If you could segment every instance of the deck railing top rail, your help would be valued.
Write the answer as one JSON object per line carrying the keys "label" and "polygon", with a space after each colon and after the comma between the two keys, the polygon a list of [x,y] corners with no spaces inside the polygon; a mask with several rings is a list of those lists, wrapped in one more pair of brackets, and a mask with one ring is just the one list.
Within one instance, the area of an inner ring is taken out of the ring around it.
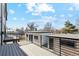
{"label": "deck railing top rail", "polygon": [[49,37],[54,37],[63,38],[74,39],[79,39],[79,34],[54,34],[50,35],[46,35]]}

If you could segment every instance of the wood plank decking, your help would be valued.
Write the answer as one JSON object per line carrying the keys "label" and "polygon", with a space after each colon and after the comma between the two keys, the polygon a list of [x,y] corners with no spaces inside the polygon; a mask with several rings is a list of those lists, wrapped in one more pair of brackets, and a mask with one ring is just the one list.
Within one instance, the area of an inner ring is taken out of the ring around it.
{"label": "wood plank decking", "polygon": [[26,56],[28,55],[24,53],[21,49],[22,48],[19,48],[18,44],[6,44],[8,45],[4,45],[0,46],[0,56]]}

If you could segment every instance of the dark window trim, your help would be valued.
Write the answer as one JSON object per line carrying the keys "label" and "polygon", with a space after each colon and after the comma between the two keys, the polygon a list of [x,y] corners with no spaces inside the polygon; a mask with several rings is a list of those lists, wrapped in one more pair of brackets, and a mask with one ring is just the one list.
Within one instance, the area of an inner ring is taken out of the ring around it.
{"label": "dark window trim", "polygon": [[75,48],[75,45],[76,41],[72,40],[61,39],[61,45],[67,46],[68,47]]}
{"label": "dark window trim", "polygon": [[38,36],[34,36],[34,39],[38,40]]}

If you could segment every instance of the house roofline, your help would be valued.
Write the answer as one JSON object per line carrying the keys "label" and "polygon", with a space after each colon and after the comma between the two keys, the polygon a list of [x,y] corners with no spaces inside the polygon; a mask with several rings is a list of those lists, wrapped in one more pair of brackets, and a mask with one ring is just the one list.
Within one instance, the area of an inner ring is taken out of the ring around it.
{"label": "house roofline", "polygon": [[52,33],[54,32],[42,31],[29,31],[26,33]]}

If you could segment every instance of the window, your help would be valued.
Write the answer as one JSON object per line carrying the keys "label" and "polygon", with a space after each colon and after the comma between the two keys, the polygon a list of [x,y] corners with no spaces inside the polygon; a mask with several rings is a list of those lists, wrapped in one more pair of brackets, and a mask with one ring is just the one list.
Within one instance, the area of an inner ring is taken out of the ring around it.
{"label": "window", "polygon": [[27,35],[26,35],[27,37],[29,36]]}
{"label": "window", "polygon": [[61,45],[68,46],[69,47],[73,47],[74,49],[75,45],[75,41],[71,40],[61,40]]}
{"label": "window", "polygon": [[38,36],[33,36],[35,37],[33,38],[38,40]]}

